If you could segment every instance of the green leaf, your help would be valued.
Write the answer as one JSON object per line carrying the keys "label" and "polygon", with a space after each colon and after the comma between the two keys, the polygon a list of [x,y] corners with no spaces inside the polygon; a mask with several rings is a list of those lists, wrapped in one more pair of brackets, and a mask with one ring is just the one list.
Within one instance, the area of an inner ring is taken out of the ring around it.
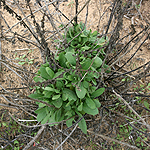
{"label": "green leaf", "polygon": [[84,102],[83,107],[83,111],[88,114],[90,114],[94,116],[99,113],[99,112],[97,108],[93,109],[92,109],[89,107],[88,106],[86,103],[87,102]]}
{"label": "green leaf", "polygon": [[37,121],[39,122],[43,120],[46,116],[46,107],[42,107],[44,108],[41,108],[35,111],[35,113],[39,114],[37,116]]}
{"label": "green leaf", "polygon": [[86,39],[87,36],[83,34],[85,33],[83,33],[79,36],[81,37],[85,37]]}
{"label": "green leaf", "polygon": [[80,85],[78,89],[76,86],[75,90],[77,95],[80,99],[83,99],[84,98],[86,94],[86,90],[83,85],[83,83],[80,83]]}
{"label": "green leaf", "polygon": [[82,37],[82,44],[83,42],[82,46],[83,46],[87,43],[85,42],[88,42],[88,37],[86,36],[84,37]]}
{"label": "green leaf", "polygon": [[76,101],[77,99],[76,95],[73,91],[66,88],[64,88],[64,90],[62,92],[67,94],[69,98],[70,97],[72,100]]}
{"label": "green leaf", "polygon": [[58,124],[55,124],[56,120],[55,119],[55,114],[53,110],[51,113],[51,117],[49,119],[48,123],[55,123],[48,126],[53,126]]}
{"label": "green leaf", "polygon": [[36,76],[32,79],[36,82],[39,82],[41,83],[45,80],[43,78]]}
{"label": "green leaf", "polygon": [[47,105],[46,104],[40,103],[37,102],[39,106],[39,107],[43,107]]}
{"label": "green leaf", "polygon": [[149,103],[146,101],[144,101],[144,105],[148,110],[149,108]]}
{"label": "green leaf", "polygon": [[73,81],[74,80],[74,76],[72,75],[68,75],[68,78],[66,78],[70,81]]}
{"label": "green leaf", "polygon": [[18,62],[19,65],[23,65],[27,62]]}
{"label": "green leaf", "polygon": [[25,58],[26,56],[26,54],[25,53],[22,57],[21,55],[21,58]]}
{"label": "green leaf", "polygon": [[59,63],[62,67],[66,68],[66,64],[67,58],[66,60],[65,56],[63,52],[59,54]]}
{"label": "green leaf", "polygon": [[102,105],[101,104],[98,99],[95,99],[93,100],[97,108],[98,108]]}
{"label": "green leaf", "polygon": [[49,119],[51,114],[49,114],[51,113],[47,114],[43,120],[42,119],[41,124],[45,124]]}
{"label": "green leaf", "polygon": [[49,98],[50,98],[53,93],[54,92],[48,91],[43,91],[44,97]]}
{"label": "green leaf", "polygon": [[81,129],[83,133],[87,134],[87,127],[85,119],[83,118],[82,117],[84,117],[78,112],[76,113],[79,115],[79,119],[81,119],[81,117],[82,119],[78,124],[80,129]]}
{"label": "green leaf", "polygon": [[52,100],[55,100],[59,98],[61,96],[59,95],[54,95],[52,98]]}
{"label": "green leaf", "polygon": [[62,105],[62,99],[60,98],[58,99],[57,99],[54,101],[52,101],[53,105],[58,108],[60,108]]}
{"label": "green leaf", "polygon": [[99,88],[99,89],[92,93],[91,96],[93,98],[95,98],[103,94],[105,90],[105,88]]}
{"label": "green leaf", "polygon": [[17,57],[14,59],[18,60],[21,58]]}
{"label": "green leaf", "polygon": [[65,55],[66,58],[69,63],[75,66],[76,64],[76,59],[74,55],[73,57],[74,53],[70,52],[67,52]]}
{"label": "green leaf", "polygon": [[53,79],[56,78],[61,75],[64,71],[65,70],[60,70],[62,71],[59,71],[56,73],[55,74],[53,77]]}
{"label": "green leaf", "polygon": [[55,120],[58,122],[63,120],[64,116],[63,114],[62,116],[62,109],[61,108],[55,112]]}
{"label": "green leaf", "polygon": [[18,144],[20,143],[16,140],[15,139],[14,144]]}
{"label": "green leaf", "polygon": [[45,62],[47,63],[40,65],[43,67],[49,67],[49,62]]}
{"label": "green leaf", "polygon": [[44,91],[45,90],[50,91],[55,91],[55,89],[50,87],[45,87]]}
{"label": "green leaf", "polygon": [[43,97],[43,94],[39,94],[35,93],[36,94],[30,94],[28,97],[35,99],[38,99]]}
{"label": "green leaf", "polygon": [[89,40],[92,44],[93,43],[96,41],[96,37],[90,37]]}
{"label": "green leaf", "polygon": [[69,29],[69,34],[72,39],[73,37],[72,32],[73,30],[71,26]]}
{"label": "green leaf", "polygon": [[95,59],[92,65],[92,67],[96,68],[96,69],[100,67],[102,65],[102,61],[101,58],[97,57],[92,59]]}
{"label": "green leaf", "polygon": [[111,72],[111,68],[107,65],[105,64],[104,63],[103,68],[105,68],[106,71],[104,72],[109,73]]}
{"label": "green leaf", "polygon": [[92,108],[90,109],[95,109],[96,107],[96,106],[93,100],[89,98],[85,98],[87,99],[85,100],[87,105],[88,105],[88,107]]}
{"label": "green leaf", "polygon": [[74,117],[66,121],[67,128],[68,127],[72,126],[72,123],[74,119]]}
{"label": "green leaf", "polygon": [[96,87],[97,83],[95,79],[92,79],[92,82]]}
{"label": "green leaf", "polygon": [[64,93],[63,92],[62,97],[63,101],[66,101],[68,98],[68,94]]}
{"label": "green leaf", "polygon": [[56,81],[56,86],[58,89],[62,89],[64,87],[64,83],[61,81]]}
{"label": "green leaf", "polygon": [[88,82],[84,80],[83,82],[83,86],[86,88],[90,87],[89,86],[89,82]]}
{"label": "green leaf", "polygon": [[106,37],[103,37],[99,39],[98,42],[100,44],[104,43],[106,41],[105,38]]}
{"label": "green leaf", "polygon": [[81,102],[82,103],[78,106],[77,110],[79,111],[82,111],[83,107],[83,102]]}
{"label": "green leaf", "polygon": [[92,60],[89,58],[88,57],[82,65],[81,63],[82,69],[86,70],[91,66]]}
{"label": "green leaf", "polygon": [[46,67],[40,67],[41,78],[42,76],[44,79],[48,79],[51,80],[52,79],[47,72],[45,68]]}
{"label": "green leaf", "polygon": [[85,47],[84,45],[81,49],[81,51],[89,50],[90,48],[90,47],[85,45]]}
{"label": "green leaf", "polygon": [[99,32],[95,31],[92,33],[92,36],[96,36],[98,33]]}
{"label": "green leaf", "polygon": [[36,114],[43,113],[41,112],[46,111],[46,107],[41,107],[43,108],[39,108],[36,110],[35,111]]}
{"label": "green leaf", "polygon": [[46,66],[46,71],[52,80],[53,76],[54,78],[54,73],[51,68],[47,67]]}

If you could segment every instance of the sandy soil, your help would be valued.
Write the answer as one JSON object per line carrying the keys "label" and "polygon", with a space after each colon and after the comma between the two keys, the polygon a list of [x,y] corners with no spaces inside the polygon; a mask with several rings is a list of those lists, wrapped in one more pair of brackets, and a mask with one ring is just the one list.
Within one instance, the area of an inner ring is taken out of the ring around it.
{"label": "sandy soil", "polygon": [[[22,65],[18,65],[19,60],[16,60],[16,58],[25,55],[24,60],[28,59],[29,60],[33,59],[33,64],[25,63],[23,67],[26,70],[29,77],[25,79],[19,78],[16,74],[2,64],[3,70],[0,75],[0,83],[2,86],[0,89],[5,88],[9,88],[26,87],[26,83],[31,81],[34,75],[29,72],[36,73],[38,69],[38,65],[42,63],[41,55],[38,48],[30,44],[24,43],[26,42],[21,42],[15,38],[11,38],[14,34],[10,32],[7,34],[7,38],[11,41],[9,42],[2,38],[2,54],[8,58],[4,58],[10,61],[12,65],[15,64],[18,68],[22,68]],[[98,0],[91,0],[88,6],[87,28],[92,29],[92,31],[98,30],[100,34],[105,31],[109,18],[112,7],[107,8],[113,1],[108,1],[102,0],[100,4]],[[132,12],[135,15],[129,14],[125,14],[124,19],[123,29],[121,32],[122,37],[129,32],[133,30],[134,26],[136,33],[140,32],[146,24],[144,20],[150,21],[150,10],[149,12],[150,0],[143,0],[139,10],[134,9]],[[124,69],[131,70],[136,68],[144,64],[150,60],[150,42],[146,41],[141,47],[134,58]],[[60,10],[70,19],[74,16],[75,12],[75,5],[72,0],[68,0],[68,2],[61,3],[59,6]],[[10,27],[17,23],[16,18],[12,18],[12,16],[4,10],[0,10],[4,18],[7,23],[2,20],[2,28],[3,32],[7,32],[8,29],[7,24]],[[32,36],[19,24],[10,30],[12,31],[21,34],[27,38],[28,40],[36,42]],[[49,6],[50,11],[53,12],[53,16],[57,21],[56,26],[60,25],[61,20],[65,25],[68,21],[62,17],[59,17],[60,13],[56,12],[54,6]],[[133,50],[128,53],[121,60],[119,65],[123,64],[126,61],[133,55],[136,50],[140,45],[138,42]],[[78,20],[79,21],[85,22],[85,19],[87,11],[85,8],[80,14]],[[49,37],[53,31],[52,26],[46,20],[46,30],[49,31],[46,37]],[[32,91],[25,89],[20,90],[12,90],[13,92],[25,94],[25,95],[29,95]],[[55,51],[56,44],[52,42],[53,38],[48,40],[51,51]],[[29,15],[30,13],[29,9],[22,3],[20,4],[24,11],[24,15]],[[10,3],[11,7],[14,7],[14,11],[15,11],[23,17],[24,17],[20,10],[13,5],[13,3]],[[42,12],[36,13],[36,18],[38,21],[42,20]],[[38,5],[33,2],[31,7],[35,10],[40,8]],[[81,9],[85,3],[85,1],[79,0],[79,9]],[[106,12],[101,19],[100,23],[99,21],[100,17],[106,10]],[[32,20],[29,16],[28,21],[33,24]],[[147,34],[141,39],[141,42],[146,38]],[[134,42],[130,44],[133,45],[136,43],[136,39]],[[134,2],[138,5],[140,3],[137,1]],[[4,102],[3,97],[0,102]],[[54,37],[58,38],[62,35]],[[130,39],[133,37],[131,36],[128,38]],[[127,0],[123,3],[126,4]],[[128,42],[126,40],[124,43]],[[92,148],[87,149],[92,150]],[[113,26],[113,24],[110,25]]]}

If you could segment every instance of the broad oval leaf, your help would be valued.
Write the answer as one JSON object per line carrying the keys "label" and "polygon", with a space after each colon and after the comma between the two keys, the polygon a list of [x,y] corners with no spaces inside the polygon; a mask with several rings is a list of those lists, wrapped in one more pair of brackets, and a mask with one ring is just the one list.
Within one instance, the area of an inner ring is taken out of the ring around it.
{"label": "broad oval leaf", "polygon": [[56,72],[54,76],[53,75],[53,79],[56,78],[61,75],[64,71],[65,70],[61,70],[61,71]]}
{"label": "broad oval leaf", "polygon": [[89,69],[90,65],[91,67],[92,60],[89,58],[88,57],[82,65],[81,63],[82,69],[86,70]]}
{"label": "broad oval leaf", "polygon": [[42,119],[41,124],[45,124],[49,119],[51,114],[50,113],[46,115],[44,119],[43,117],[43,121]]}
{"label": "broad oval leaf", "polygon": [[46,71],[51,78],[51,80],[54,76],[54,73],[51,68],[47,67],[46,66]]}
{"label": "broad oval leaf", "polygon": [[54,91],[56,89],[49,87],[45,87],[45,90],[50,91]]}
{"label": "broad oval leaf", "polygon": [[38,99],[43,97],[43,95],[42,94],[34,93],[35,94],[30,94],[28,97],[35,99]]}
{"label": "broad oval leaf", "polygon": [[102,105],[101,104],[98,99],[95,99],[93,100],[97,108],[98,108]]}
{"label": "broad oval leaf", "polygon": [[78,124],[83,133],[87,134],[87,127],[85,119],[83,118]]}
{"label": "broad oval leaf", "polygon": [[77,100],[76,94],[71,90],[66,88],[64,88],[64,90],[62,92],[68,95],[69,98],[75,101]]}
{"label": "broad oval leaf", "polygon": [[100,57],[93,58],[94,60],[93,65],[92,63],[92,67],[96,68],[95,69],[99,68],[102,64],[102,61]]}
{"label": "broad oval leaf", "polygon": [[75,117],[71,118],[68,120],[66,122],[67,127],[68,127],[72,126],[72,123],[74,119],[74,118]]}
{"label": "broad oval leaf", "polygon": [[66,67],[66,61],[67,61],[63,52],[59,54],[59,62],[60,66],[64,67],[65,69]]}
{"label": "broad oval leaf", "polygon": [[76,60],[75,56],[72,55],[75,54],[71,52],[67,52],[65,55],[66,58],[69,63],[75,66],[76,64]]}
{"label": "broad oval leaf", "polygon": [[93,98],[95,98],[101,95],[102,95],[105,90],[105,88],[99,88],[99,89],[92,93],[91,96]]}
{"label": "broad oval leaf", "polygon": [[38,114],[37,117],[37,121],[39,122],[43,120],[46,116],[47,115],[46,112],[46,107],[45,107],[38,109],[34,112]]}
{"label": "broad oval leaf", "polygon": [[44,79],[48,79],[51,80],[52,79],[47,72],[45,68],[46,67],[40,67],[41,78],[42,76]]}
{"label": "broad oval leaf", "polygon": [[32,79],[36,82],[39,82],[41,83],[45,80],[43,78],[36,76]]}
{"label": "broad oval leaf", "polygon": [[77,86],[75,89],[77,96],[81,99],[83,99],[85,96],[87,91],[86,90],[83,85],[83,83],[81,83],[78,90]]}
{"label": "broad oval leaf", "polygon": [[68,99],[68,95],[65,93],[63,93],[62,96],[63,101],[66,101]]}
{"label": "broad oval leaf", "polygon": [[93,116],[99,113],[98,109],[97,108],[93,109],[92,109],[89,107],[88,106],[85,101],[83,105],[83,110],[85,113],[93,115]]}
{"label": "broad oval leaf", "polygon": [[92,33],[92,36],[96,36],[98,33],[99,32],[95,31]]}
{"label": "broad oval leaf", "polygon": [[54,101],[52,101],[53,105],[58,108],[60,108],[62,105],[62,100],[63,99],[59,98]]}
{"label": "broad oval leaf", "polygon": [[55,120],[58,122],[63,120],[64,116],[62,113],[62,109],[61,108],[59,109],[55,112]]}
{"label": "broad oval leaf", "polygon": [[92,109],[95,109],[96,107],[96,106],[93,100],[89,98],[85,98],[87,99],[85,100],[87,105]]}
{"label": "broad oval leaf", "polygon": [[56,99],[60,98],[60,95],[54,95],[52,98],[52,100],[56,100]]}
{"label": "broad oval leaf", "polygon": [[49,98],[50,98],[53,93],[54,92],[48,91],[43,91],[44,97]]}
{"label": "broad oval leaf", "polygon": [[82,103],[78,106],[77,110],[79,111],[82,111],[83,107],[83,102],[81,102]]}
{"label": "broad oval leaf", "polygon": [[84,118],[81,117],[83,117],[80,113],[76,111],[76,112],[79,116],[79,119],[83,118],[82,119],[81,121],[80,119],[80,122],[78,124],[83,133],[87,134],[87,127],[86,122]]}

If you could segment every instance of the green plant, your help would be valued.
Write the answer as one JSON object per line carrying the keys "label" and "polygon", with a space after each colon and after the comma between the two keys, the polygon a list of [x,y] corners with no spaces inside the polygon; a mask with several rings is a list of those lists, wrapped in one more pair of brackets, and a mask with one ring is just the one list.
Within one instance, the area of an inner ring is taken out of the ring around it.
{"label": "green plant", "polygon": [[15,144],[14,150],[19,150],[19,143],[16,139],[14,142],[14,146]]}
{"label": "green plant", "polygon": [[138,5],[136,4],[135,6],[138,10],[140,8],[140,4]]}
{"label": "green plant", "polygon": [[73,7],[74,2],[75,1],[71,0],[72,1],[68,3],[67,6],[71,5],[69,6]]}
{"label": "green plant", "polygon": [[[78,115],[80,119],[86,113],[92,115],[98,114],[98,109],[101,105],[98,99],[99,96],[102,95],[106,88],[102,87],[97,89],[98,81],[99,76],[100,78],[101,69],[104,69],[106,73],[110,72],[109,65],[108,67],[104,61],[105,53],[102,47],[107,41],[103,38],[97,38],[97,31],[92,32],[91,30],[86,30],[85,25],[81,23],[68,28],[70,29],[62,36],[67,41],[68,46],[65,50],[64,44],[59,41],[54,42],[60,42],[61,46],[61,50],[59,47],[59,51],[55,57],[56,61],[60,67],[54,70],[49,67],[49,63],[47,62],[41,66],[37,74],[34,78],[34,82],[42,82],[50,80],[50,84],[46,85],[42,83],[43,87],[35,86],[36,90],[34,94],[29,95],[29,97],[41,100],[46,102],[53,107],[49,107],[42,103],[38,103],[39,108],[34,112],[38,114],[36,119],[43,124],[47,122],[52,123],[59,122],[63,120],[68,119],[66,123],[69,128],[75,120],[75,116]],[[78,124],[81,130],[85,133],[87,133],[87,128],[85,120],[84,121],[84,117]]]}
{"label": "green plant", "polygon": [[[21,65],[28,64],[30,64],[28,65],[33,64],[34,59],[30,59],[26,58],[26,54],[23,55],[19,57],[14,58],[17,60],[19,60],[18,64]],[[33,51],[29,49],[29,52],[27,53],[31,53]],[[16,54],[15,55],[16,57]]]}

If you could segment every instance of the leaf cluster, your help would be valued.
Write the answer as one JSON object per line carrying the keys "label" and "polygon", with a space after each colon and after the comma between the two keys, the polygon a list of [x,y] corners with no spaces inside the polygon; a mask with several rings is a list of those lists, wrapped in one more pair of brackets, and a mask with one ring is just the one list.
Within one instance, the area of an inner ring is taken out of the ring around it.
{"label": "leaf cluster", "polygon": [[[47,122],[49,123],[53,123],[68,119],[66,123],[69,128],[75,120],[75,116],[78,115],[80,119],[86,113],[94,116],[99,113],[98,109],[101,105],[98,99],[99,96],[102,95],[106,88],[102,87],[98,88],[98,79],[100,76],[101,68],[107,68],[108,67],[105,62],[103,64],[103,60],[105,56],[103,49],[101,49],[98,54],[97,48],[98,50],[107,41],[103,38],[97,38],[97,31],[93,32],[93,34],[91,30],[86,30],[85,25],[81,23],[71,27],[70,27],[68,31],[62,36],[67,42],[68,46],[64,51],[63,42],[62,45],[62,49],[58,49],[58,53],[55,55],[55,59],[59,67],[55,70],[50,67],[48,62],[42,65],[41,66],[37,74],[34,78],[34,82],[40,82],[42,83],[46,81],[50,81],[50,84],[40,87],[36,86],[35,93],[30,95],[30,97],[44,101],[50,104],[53,107],[49,107],[42,103],[38,103],[39,107],[35,112],[37,113],[37,120],[43,124]],[[78,124],[82,131],[85,133],[87,132],[86,122],[85,122],[84,117]],[[107,72],[111,71],[108,69],[106,69],[106,73]],[[59,40],[54,42],[60,42]]]}

